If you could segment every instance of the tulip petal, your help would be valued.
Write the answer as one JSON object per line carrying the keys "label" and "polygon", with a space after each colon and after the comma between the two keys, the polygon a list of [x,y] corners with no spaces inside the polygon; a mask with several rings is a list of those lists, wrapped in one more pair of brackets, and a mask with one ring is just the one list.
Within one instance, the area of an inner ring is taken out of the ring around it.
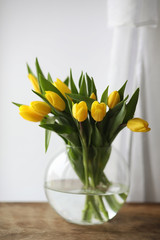
{"label": "tulip petal", "polygon": [[41,93],[38,82],[38,81],[31,73],[27,75],[29,76],[28,77],[32,84],[35,91],[39,93]]}
{"label": "tulip petal", "polygon": [[34,122],[38,122],[42,120],[44,116],[40,115],[34,111],[33,110],[30,106],[22,105],[21,107],[20,105],[19,112],[20,110],[19,114],[26,120]]}
{"label": "tulip petal", "polygon": [[66,94],[65,96],[66,93],[69,94],[71,93],[71,91],[66,84],[59,79],[57,79],[56,82],[53,83],[54,86],[62,93],[65,98],[66,98]]}
{"label": "tulip petal", "polygon": [[115,107],[120,101],[120,96],[118,92],[119,91],[114,91],[109,95],[108,99],[108,103],[107,103],[109,108],[111,109]]}
{"label": "tulip petal", "polygon": [[91,115],[94,120],[98,122],[101,121],[102,121],[106,114],[106,107],[105,103],[101,102],[103,103],[98,103],[98,101],[94,101],[91,107]]}
{"label": "tulip petal", "polygon": [[72,113],[74,118],[76,119],[77,107],[77,103],[75,103],[72,108]]}
{"label": "tulip petal", "polygon": [[80,122],[82,122],[86,120],[88,116],[88,111],[87,104],[83,101],[79,102],[78,104],[76,103],[73,105],[72,110],[73,117]]}
{"label": "tulip petal", "polygon": [[140,118],[133,118],[135,119],[131,119],[127,122],[127,126],[131,131],[136,132],[147,132],[151,130],[148,126],[149,125],[148,122]]}
{"label": "tulip petal", "polygon": [[32,109],[40,115],[43,116],[47,115],[51,112],[51,108],[50,107],[47,103],[40,101],[32,101],[30,105]]}
{"label": "tulip petal", "polygon": [[96,100],[96,96],[93,92],[90,96],[90,98]]}
{"label": "tulip petal", "polygon": [[60,111],[64,111],[66,106],[64,101],[63,100],[59,95],[54,92],[50,91],[46,91],[45,98],[46,96],[46,98],[54,108]]}

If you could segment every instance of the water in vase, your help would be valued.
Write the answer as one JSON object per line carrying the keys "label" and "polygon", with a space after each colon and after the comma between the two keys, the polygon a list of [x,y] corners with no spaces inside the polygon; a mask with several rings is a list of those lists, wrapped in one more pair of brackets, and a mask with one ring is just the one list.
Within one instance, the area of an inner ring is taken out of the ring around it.
{"label": "water in vase", "polygon": [[75,180],[63,180],[59,181],[52,181],[45,183],[45,190],[47,198],[50,204],[56,211],[60,215],[65,219],[70,222],[81,224],[97,224],[108,221],[114,217],[117,213],[125,201],[127,197],[128,193],[128,188],[124,185],[116,183],[112,183],[105,191],[100,189],[95,190],[91,189],[87,190],[83,189],[83,186]]}

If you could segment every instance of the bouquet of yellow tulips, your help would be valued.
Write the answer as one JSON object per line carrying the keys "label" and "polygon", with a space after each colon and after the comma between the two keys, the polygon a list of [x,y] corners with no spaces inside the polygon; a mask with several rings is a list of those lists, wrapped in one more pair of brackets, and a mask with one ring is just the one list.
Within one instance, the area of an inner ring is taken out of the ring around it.
{"label": "bouquet of yellow tulips", "polygon": [[[63,81],[57,79],[54,83],[49,73],[46,79],[41,69],[37,59],[36,60],[36,69],[37,73],[36,76],[27,64],[28,72],[28,77],[32,84],[34,89],[33,92],[43,100],[30,102],[30,106],[16,103],[13,103],[19,107],[19,113],[24,119],[35,122],[40,122],[40,127],[45,128],[45,146],[46,152],[48,147],[51,133],[52,131],[58,134],[64,141],[68,150],[69,159],[73,168],[83,184],[85,188],[95,188],[98,186],[110,183],[104,173],[104,169],[109,159],[111,151],[111,144],[119,132],[126,126],[132,131],[137,132],[146,132],[150,130],[146,121],[139,118],[133,118],[135,111],[139,95],[139,89],[137,89],[128,101],[129,96],[124,97],[124,93],[127,81],[124,84],[119,90],[113,92],[108,95],[108,86],[104,91],[100,99],[98,101],[96,85],[93,78],[86,74],[81,73],[78,84],[80,86],[76,86],[72,76],[72,71],[70,71],[70,75]],[[101,201],[100,200],[101,209],[106,217],[107,213]],[[88,220],[87,210],[83,211],[83,219]],[[94,198],[89,200],[95,205]]]}

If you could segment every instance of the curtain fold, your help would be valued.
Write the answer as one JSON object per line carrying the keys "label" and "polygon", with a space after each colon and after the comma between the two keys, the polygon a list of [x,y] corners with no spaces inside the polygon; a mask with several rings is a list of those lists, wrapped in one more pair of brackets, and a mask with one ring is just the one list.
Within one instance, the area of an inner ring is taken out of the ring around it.
{"label": "curtain fold", "polygon": [[110,64],[108,76],[111,91],[120,87],[127,79],[128,81],[126,92],[131,96],[136,87],[140,87],[140,96],[137,109],[135,116],[138,116],[147,120],[151,127],[151,132],[143,134],[144,133],[135,133],[133,134],[127,129],[119,135],[114,144],[119,149],[122,151],[130,166],[131,176],[131,187],[128,201],[160,201],[159,181],[160,181],[160,166],[159,161],[160,149],[159,145],[160,139],[160,130],[159,126],[160,118],[160,109],[157,97],[158,97],[160,84],[158,80],[160,73],[160,52],[159,48],[160,36],[160,30],[158,22],[158,18],[160,11],[160,4],[155,0],[107,0],[107,21],[108,27],[112,28],[113,32],[112,48],[110,58]]}

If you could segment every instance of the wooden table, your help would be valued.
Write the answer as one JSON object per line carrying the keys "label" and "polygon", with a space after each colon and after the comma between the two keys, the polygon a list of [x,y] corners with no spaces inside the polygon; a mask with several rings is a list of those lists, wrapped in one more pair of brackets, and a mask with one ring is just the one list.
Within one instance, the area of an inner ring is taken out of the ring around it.
{"label": "wooden table", "polygon": [[121,239],[126,240],[160,240],[160,204],[125,204],[121,209],[117,216],[109,222],[102,225],[90,226],[83,226],[72,224],[67,222],[57,215],[53,209],[46,203],[0,203],[0,240],[61,240],[61,239],[66,240],[114,240],[116,239],[121,240]]}

